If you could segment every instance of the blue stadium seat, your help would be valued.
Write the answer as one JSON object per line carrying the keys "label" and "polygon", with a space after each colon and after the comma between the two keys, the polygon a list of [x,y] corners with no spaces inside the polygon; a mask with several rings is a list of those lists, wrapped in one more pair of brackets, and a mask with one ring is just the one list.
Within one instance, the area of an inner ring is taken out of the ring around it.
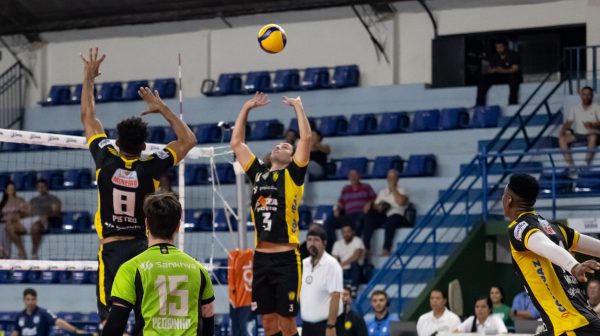
{"label": "blue stadium seat", "polygon": [[37,179],[37,173],[34,171],[26,171],[22,172],[16,172],[12,174],[12,180],[15,184],[17,191],[30,191],[35,190],[35,187]]}
{"label": "blue stadium seat", "polygon": [[400,176],[407,177],[432,176],[436,174],[437,163],[435,155],[431,154],[424,155],[411,155],[406,165],[406,169]]}
{"label": "blue stadium seat", "polygon": [[79,168],[77,169],[73,169],[67,170],[64,174],[64,189],[84,189],[92,187],[92,174],[90,170],[86,168]]}
{"label": "blue stadium seat", "polygon": [[44,270],[46,271],[30,271],[27,276],[27,280],[29,283],[46,284],[57,283],[58,281],[58,272],[49,270]]}
{"label": "blue stadium seat", "polygon": [[29,149],[29,145],[28,144],[24,144],[9,142],[5,142],[3,143],[2,144],[2,150],[6,152],[10,152],[25,151]]}
{"label": "blue stadium seat", "polygon": [[240,73],[226,73],[220,75],[217,82],[215,87],[210,92],[204,92],[205,95],[210,96],[220,96],[234,94],[238,94],[242,93],[242,82]]}
{"label": "blue stadium seat", "polygon": [[167,144],[177,139],[177,136],[172,127],[168,126],[166,126],[165,128],[164,126],[165,134],[164,143]]}
{"label": "blue stadium seat", "polygon": [[370,113],[366,114],[355,114],[351,116],[346,134],[347,135],[356,135],[373,134],[377,132],[377,119],[375,113]]}
{"label": "blue stadium seat", "polygon": [[409,131],[410,125],[410,120],[408,116],[405,112],[388,112],[382,113],[378,126],[377,133],[382,134],[389,134]]}
{"label": "blue stadium seat", "polygon": [[216,143],[221,142],[222,133],[222,129],[215,124],[201,124],[194,127],[193,130],[199,144]]}
{"label": "blue stadium seat", "polygon": [[246,80],[243,88],[243,92],[247,94],[253,94],[257,92],[257,91],[264,92],[268,91],[270,87],[270,75],[268,71],[255,71],[253,72],[248,72],[246,76]]}
{"label": "blue stadium seat", "polygon": [[8,271],[9,273],[8,277],[7,282],[12,283],[25,283],[29,280],[28,276],[30,271],[26,270],[11,270],[13,271]]}
{"label": "blue stadium seat", "polygon": [[198,209],[186,209],[185,212],[185,216],[184,229],[186,232],[190,232],[201,231],[201,229],[199,225],[200,218],[202,214],[202,210]]}
{"label": "blue stadium seat", "polygon": [[[213,258],[212,264],[214,268],[210,275],[214,285],[221,284],[228,284],[228,258]],[[210,259],[205,259],[205,265],[210,264]]]}
{"label": "blue stadium seat", "polygon": [[469,125],[469,116],[468,112],[466,108],[447,108],[441,110],[440,115],[440,129],[445,130],[458,129],[467,128]]}
{"label": "blue stadium seat", "polygon": [[251,131],[248,136],[247,134],[248,140],[261,140],[278,139],[282,138],[284,129],[284,125],[280,121],[276,119],[271,119],[267,120],[263,120],[255,121],[250,123],[251,127]]}
{"label": "blue stadium seat", "polygon": [[319,206],[318,206],[315,212],[315,216],[313,217],[313,221],[317,223],[324,223],[327,219],[332,217],[333,215],[333,206],[331,205],[321,205]]}
{"label": "blue stadium seat", "polygon": [[60,190],[64,189],[64,176],[65,172],[61,170],[51,170],[47,171],[43,171],[40,173],[40,177],[48,182],[48,186],[50,190]]}
{"label": "blue stadium seat", "polygon": [[165,128],[161,126],[156,126],[154,127],[150,127],[148,128],[149,134],[148,142],[153,143],[163,144],[165,139],[166,133]]}
{"label": "blue stadium seat", "polygon": [[345,158],[341,160],[339,168],[335,176],[336,179],[346,179],[350,170],[354,169],[358,171],[362,175],[366,175],[368,163],[368,159],[363,157],[357,157],[355,158]]}
{"label": "blue stadium seat", "polygon": [[236,178],[235,177],[235,173],[233,169],[233,166],[229,163],[220,163],[216,165],[216,169],[217,177],[218,179],[221,184],[230,184],[235,183]]}
{"label": "blue stadium seat", "polygon": [[[215,230],[218,231],[228,231],[229,229],[224,209],[218,209],[216,212],[215,218],[213,222],[214,222]],[[231,213],[229,217],[232,227],[233,230],[237,230],[237,222],[233,216]],[[235,211],[235,209],[232,210]]]}
{"label": "blue stadium seat", "polygon": [[197,229],[200,231],[204,231],[208,232],[212,231],[213,227],[212,214],[212,210],[210,209],[202,209],[199,217],[196,223]]}
{"label": "blue stadium seat", "polygon": [[51,106],[69,104],[71,96],[71,87],[68,85],[52,85],[45,101],[41,102],[41,105],[46,106]]}
{"label": "blue stadium seat", "polygon": [[122,82],[106,82],[101,84],[100,89],[96,96],[96,101],[100,103],[118,101],[122,99],[123,91]]}
{"label": "blue stadium seat", "polygon": [[139,96],[138,91],[141,87],[149,87],[149,81],[147,80],[133,80],[128,82],[127,83],[126,88],[121,99],[121,100],[126,101],[133,101],[140,100],[143,99]]}
{"label": "blue stadium seat", "polygon": [[176,95],[177,86],[176,82],[174,78],[165,78],[159,79],[154,80],[153,87],[153,91],[158,91],[160,97],[164,99],[169,98],[174,98]]}
{"label": "blue stadium seat", "polygon": [[94,223],[93,225],[92,216],[86,211],[79,212],[73,212],[73,220],[75,227],[74,232],[81,233],[90,233],[95,232]]}
{"label": "blue stadium seat", "polygon": [[306,68],[304,72],[304,76],[300,86],[304,90],[312,90],[328,88],[330,87],[329,80],[330,77],[329,73],[329,69],[326,67],[317,67],[313,68]]}
{"label": "blue stadium seat", "polygon": [[432,110],[423,110],[415,112],[412,124],[412,131],[418,132],[423,131],[431,131],[439,129],[439,110],[436,109]]}
{"label": "blue stadium seat", "polygon": [[579,192],[600,192],[600,171],[593,171],[582,171],[579,175],[575,183],[575,190]]}
{"label": "blue stadium seat", "polygon": [[[62,284],[83,284],[90,283],[91,272],[87,271],[79,270],[75,270],[71,271],[62,271],[58,272],[58,282]],[[80,318],[84,321],[88,323],[87,315]]]}
{"label": "blue stadium seat", "polygon": [[274,79],[271,84],[269,92],[278,92],[296,90],[300,90],[300,77],[298,69],[282,69],[275,72]]}
{"label": "blue stadium seat", "polygon": [[472,118],[470,126],[474,128],[480,128],[497,127],[499,119],[500,119],[501,111],[500,107],[496,105],[491,106],[483,106],[475,107]]}
{"label": "blue stadium seat", "polygon": [[[555,182],[554,187],[557,194],[571,193],[573,190],[573,180],[569,178],[568,171],[560,171],[556,173],[555,178]],[[539,176],[540,193],[545,193],[547,194],[552,193],[553,187],[553,177],[551,172],[544,172]]]}
{"label": "blue stadium seat", "polygon": [[312,222],[312,215],[311,211],[309,207],[305,205],[301,205],[298,207],[299,219],[299,229],[302,230],[306,230]]}
{"label": "blue stadium seat", "polygon": [[74,218],[74,216],[75,212],[63,212],[62,215],[62,227],[50,227],[50,233],[72,233],[76,232],[76,228],[77,224]]}
{"label": "blue stadium seat", "polygon": [[82,88],[82,84],[77,84],[74,89],[73,92],[70,97],[70,103],[73,104],[80,104],[81,100]]}
{"label": "blue stadium seat", "polygon": [[185,176],[186,184],[193,185],[205,185],[210,183],[209,179],[210,175],[209,168],[207,165],[201,164],[192,164],[190,165],[186,165]]}
{"label": "blue stadium seat", "polygon": [[340,66],[336,66],[334,70],[334,74],[332,79],[331,86],[334,88],[338,88],[353,87],[358,86],[359,82],[359,70],[358,65],[342,65]]}
{"label": "blue stadium seat", "polygon": [[372,173],[367,177],[372,178],[386,178],[387,174],[390,169],[394,169],[401,173],[403,169],[403,161],[401,157],[397,155],[393,156],[380,156],[376,157],[373,164]]}
{"label": "blue stadium seat", "polygon": [[3,191],[5,188],[7,183],[11,181],[11,174],[6,172],[2,172],[4,173],[0,173],[0,191]]}
{"label": "blue stadium seat", "polygon": [[[297,118],[292,118],[289,125],[288,130],[292,130],[298,133],[299,133],[299,130]],[[313,117],[308,117],[308,120],[311,127],[311,129],[316,129],[316,123],[317,119]]]}
{"label": "blue stadium seat", "polygon": [[344,115],[336,115],[334,116],[326,116],[319,118],[319,123],[318,128],[324,137],[333,136],[337,136],[342,135],[346,133],[348,128],[348,122]]}

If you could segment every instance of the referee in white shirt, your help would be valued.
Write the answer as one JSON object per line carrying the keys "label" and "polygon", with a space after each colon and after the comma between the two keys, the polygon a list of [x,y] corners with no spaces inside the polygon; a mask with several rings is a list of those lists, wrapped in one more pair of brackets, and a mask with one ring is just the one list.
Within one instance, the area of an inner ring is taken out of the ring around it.
{"label": "referee in white shirt", "polygon": [[326,233],[322,227],[317,227],[310,230],[307,235],[307,248],[311,257],[303,259],[302,286],[300,297],[300,309],[303,322],[301,334],[309,336],[341,336],[343,332],[343,309],[341,297],[343,290],[343,275],[342,268],[338,261],[325,251]]}
{"label": "referee in white shirt", "polygon": [[446,307],[447,302],[447,298],[444,292],[440,290],[435,289],[430,292],[430,303],[431,311],[420,316],[417,323],[417,328],[418,336],[434,336],[441,332],[451,332],[459,327],[461,323],[460,318]]}

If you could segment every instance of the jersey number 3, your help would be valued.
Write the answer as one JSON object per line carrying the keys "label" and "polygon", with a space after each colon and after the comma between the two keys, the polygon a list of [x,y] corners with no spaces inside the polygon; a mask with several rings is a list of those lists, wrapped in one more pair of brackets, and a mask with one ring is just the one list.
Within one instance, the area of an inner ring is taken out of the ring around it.
{"label": "jersey number 3", "polygon": [[262,213],[263,221],[263,229],[266,231],[271,231],[272,223],[271,215],[273,215],[269,212],[264,212]]}
{"label": "jersey number 3", "polygon": [[[188,316],[188,290],[178,289],[179,283],[188,283],[188,275],[183,275],[169,276],[159,275],[155,281],[155,287],[158,291],[160,308],[159,314],[163,316],[167,315],[172,316]],[[169,302],[168,297],[179,297],[180,307],[178,308],[176,302]]]}
{"label": "jersey number 3", "polygon": [[131,217],[134,217],[135,213],[135,206],[136,196],[134,192],[123,191],[113,187],[113,210],[115,215],[123,215]]}

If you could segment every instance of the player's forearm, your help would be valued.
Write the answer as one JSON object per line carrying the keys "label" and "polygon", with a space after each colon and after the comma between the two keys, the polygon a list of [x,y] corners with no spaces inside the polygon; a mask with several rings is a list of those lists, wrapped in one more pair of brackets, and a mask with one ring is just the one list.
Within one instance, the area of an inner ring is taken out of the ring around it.
{"label": "player's forearm", "polygon": [[195,146],[197,142],[196,138],[194,134],[187,124],[185,123],[173,113],[167,105],[165,105],[160,108],[160,113],[167,121],[173,129],[177,138],[177,141],[184,143],[187,147],[188,150]]}
{"label": "player's forearm", "polygon": [[123,306],[113,304],[111,307],[109,316],[103,330],[103,335],[123,335],[125,330],[131,309]]}
{"label": "player's forearm", "polygon": [[561,267],[570,273],[574,266],[578,264],[577,260],[566,250],[553,243],[547,236],[540,232],[536,232],[530,235],[527,245],[527,248],[540,256],[546,258],[556,265]]}
{"label": "player's forearm", "polygon": [[241,110],[235,122],[231,137],[230,144],[235,150],[235,146],[239,145],[245,142],[245,135],[247,120],[250,110],[244,106]]}
{"label": "player's forearm", "polygon": [[335,292],[331,294],[331,297],[328,317],[327,321],[327,324],[331,325],[335,324],[337,319],[339,307],[340,294],[339,292]]}
{"label": "player's forearm", "polygon": [[574,251],[591,256],[600,257],[600,240],[598,240],[580,233],[578,242],[576,246],[574,246]]}
{"label": "player's forearm", "polygon": [[56,320],[56,325],[60,328],[71,333],[73,333],[77,332],[78,329],[77,328],[66,321],[60,318]]}
{"label": "player's forearm", "polygon": [[298,122],[299,131],[300,135],[300,141],[306,141],[310,142],[312,136],[312,132],[309,121],[303,108],[301,104],[295,104],[294,108]]}
{"label": "player's forearm", "polygon": [[81,102],[81,119],[84,125],[86,120],[91,119],[95,119],[96,117],[95,113],[94,84],[94,78],[90,78],[90,76],[85,75],[82,85]]}

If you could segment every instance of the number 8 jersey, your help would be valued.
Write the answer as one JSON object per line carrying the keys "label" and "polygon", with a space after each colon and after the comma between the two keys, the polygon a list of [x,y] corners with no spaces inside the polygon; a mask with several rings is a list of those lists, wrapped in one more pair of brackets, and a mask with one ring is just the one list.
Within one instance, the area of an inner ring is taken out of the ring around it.
{"label": "number 8 jersey", "polygon": [[95,162],[96,168],[96,179],[98,187],[98,208],[94,222],[100,240],[112,236],[132,236],[142,238],[146,238],[143,210],[143,203],[145,196],[153,192],[157,189],[160,177],[164,175],[177,161],[175,153],[168,147],[147,157],[129,160],[120,155],[107,138],[106,134],[98,134],[88,140],[89,149]]}
{"label": "number 8 jersey", "polygon": [[304,179],[307,169],[306,164],[302,165],[293,159],[285,169],[271,171],[261,162],[254,155],[245,168],[245,170],[253,185],[251,202],[252,218],[255,225],[255,244],[262,242],[267,242],[279,244],[299,244],[299,230],[298,226],[299,220],[298,208],[302,199],[304,188]]}

